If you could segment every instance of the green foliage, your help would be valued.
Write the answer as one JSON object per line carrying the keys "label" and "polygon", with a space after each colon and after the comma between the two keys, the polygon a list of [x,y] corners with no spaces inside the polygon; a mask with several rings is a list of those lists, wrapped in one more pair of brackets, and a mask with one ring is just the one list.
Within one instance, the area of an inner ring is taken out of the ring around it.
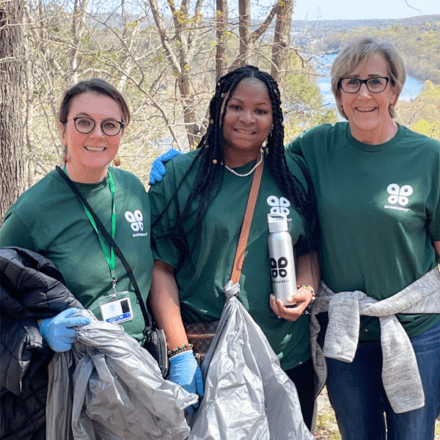
{"label": "green foliage", "polygon": [[426,81],[421,92],[415,99],[410,102],[399,101],[396,107],[399,122],[417,132],[426,135],[435,139],[440,140],[440,86],[435,86],[432,81]]}
{"label": "green foliage", "polygon": [[333,34],[325,38],[320,42],[319,47],[322,50],[338,50],[354,39],[366,36],[374,37],[382,41],[387,41],[393,44],[402,56],[406,65],[407,72],[413,77],[423,80],[429,79],[440,84],[440,22],[436,22],[435,18],[424,22],[411,25],[393,24],[386,26],[359,27],[348,32]]}
{"label": "green foliage", "polygon": [[424,119],[420,119],[414,124],[412,128],[414,131],[428,136],[431,130],[431,125]]}
{"label": "green foliage", "polygon": [[288,72],[284,80],[281,84],[281,88],[283,93],[285,120],[285,133],[286,143],[298,135],[303,131],[313,126],[327,122],[334,123],[338,120],[335,109],[328,110],[324,107],[319,88],[313,81],[316,77],[316,73],[312,67],[303,68],[299,57],[294,53],[290,59],[290,64],[287,70]]}

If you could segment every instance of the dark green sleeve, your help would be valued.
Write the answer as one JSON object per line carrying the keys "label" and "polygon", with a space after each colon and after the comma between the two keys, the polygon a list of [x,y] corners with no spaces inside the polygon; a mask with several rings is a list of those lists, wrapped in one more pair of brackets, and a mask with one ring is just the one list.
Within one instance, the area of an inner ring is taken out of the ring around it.
{"label": "dark green sleeve", "polygon": [[300,236],[295,246],[297,255],[303,255],[317,250],[319,241],[319,235],[315,194],[309,170],[300,149],[300,144],[301,140],[298,138],[286,146],[286,157],[290,172],[299,180],[307,194],[308,200],[310,204],[314,199],[315,208],[310,210],[308,219],[304,219],[305,223],[306,236]]}
{"label": "dark green sleeve", "polygon": [[151,236],[151,243],[154,259],[162,261],[170,265],[177,270],[181,263],[183,256],[177,244],[178,239],[175,237],[169,237],[169,234],[175,224],[177,218],[180,213],[175,195],[176,188],[174,176],[174,169],[168,164],[167,172],[162,181],[151,186],[149,192],[152,225]]}
{"label": "dark green sleeve", "polygon": [[8,212],[0,229],[0,247],[13,246],[19,247],[38,252],[33,238],[20,218],[15,211]]}
{"label": "dark green sleeve", "polygon": [[289,155],[298,155],[302,156],[302,153],[300,143],[300,136],[298,136],[298,137],[294,139],[285,146],[286,154]]}

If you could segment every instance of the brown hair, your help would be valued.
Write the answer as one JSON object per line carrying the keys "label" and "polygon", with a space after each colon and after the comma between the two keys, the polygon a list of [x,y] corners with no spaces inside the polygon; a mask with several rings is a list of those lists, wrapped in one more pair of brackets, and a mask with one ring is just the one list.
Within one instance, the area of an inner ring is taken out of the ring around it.
{"label": "brown hair", "polygon": [[[122,114],[122,122],[124,127],[128,125],[130,121],[130,112],[127,104],[121,93],[109,83],[104,80],[97,78],[90,78],[92,79],[81,81],[66,91],[61,102],[58,117],[60,123],[65,124],[66,125],[72,99],[77,96],[89,92],[109,97],[119,104]],[[67,163],[67,148],[65,148],[63,161]]]}
{"label": "brown hair", "polygon": [[70,106],[72,99],[76,96],[89,92],[107,96],[117,102],[121,108],[122,116],[122,121],[125,127],[130,123],[130,112],[126,102],[120,92],[107,82],[98,78],[92,78],[92,79],[81,81],[65,92],[59,110],[59,122],[65,124],[70,110]]}

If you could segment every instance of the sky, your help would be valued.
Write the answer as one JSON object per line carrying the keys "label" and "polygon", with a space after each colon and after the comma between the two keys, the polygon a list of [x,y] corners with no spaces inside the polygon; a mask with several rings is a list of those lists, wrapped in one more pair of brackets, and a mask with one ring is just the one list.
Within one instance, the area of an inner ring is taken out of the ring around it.
{"label": "sky", "polygon": [[294,12],[293,20],[315,20],[362,19],[393,19],[406,18],[423,15],[429,15],[440,14],[440,0],[353,0],[296,0]]}

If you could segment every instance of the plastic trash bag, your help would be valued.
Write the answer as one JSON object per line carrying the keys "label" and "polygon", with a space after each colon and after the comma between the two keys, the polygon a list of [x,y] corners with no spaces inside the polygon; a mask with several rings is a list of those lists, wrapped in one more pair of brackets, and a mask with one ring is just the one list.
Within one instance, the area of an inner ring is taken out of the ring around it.
{"label": "plastic trash bag", "polygon": [[155,359],[118,325],[97,320],[91,312],[85,310],[81,312],[91,317],[91,323],[77,329],[78,340],[70,351],[63,353],[56,353],[49,366],[49,386],[46,410],[46,440],[121,440],[150,439],[173,440],[187,439],[190,429],[185,419],[184,408],[197,402],[198,396],[187,392],[179,386],[163,378]]}
{"label": "plastic trash bag", "polygon": [[194,414],[190,422],[191,428],[190,440],[257,440],[280,439],[310,440],[315,439],[303,421],[296,387],[281,368],[279,361],[262,331],[236,297],[240,285],[229,282],[224,289],[227,299],[216,334],[202,366],[204,377],[205,394],[199,408]]}

